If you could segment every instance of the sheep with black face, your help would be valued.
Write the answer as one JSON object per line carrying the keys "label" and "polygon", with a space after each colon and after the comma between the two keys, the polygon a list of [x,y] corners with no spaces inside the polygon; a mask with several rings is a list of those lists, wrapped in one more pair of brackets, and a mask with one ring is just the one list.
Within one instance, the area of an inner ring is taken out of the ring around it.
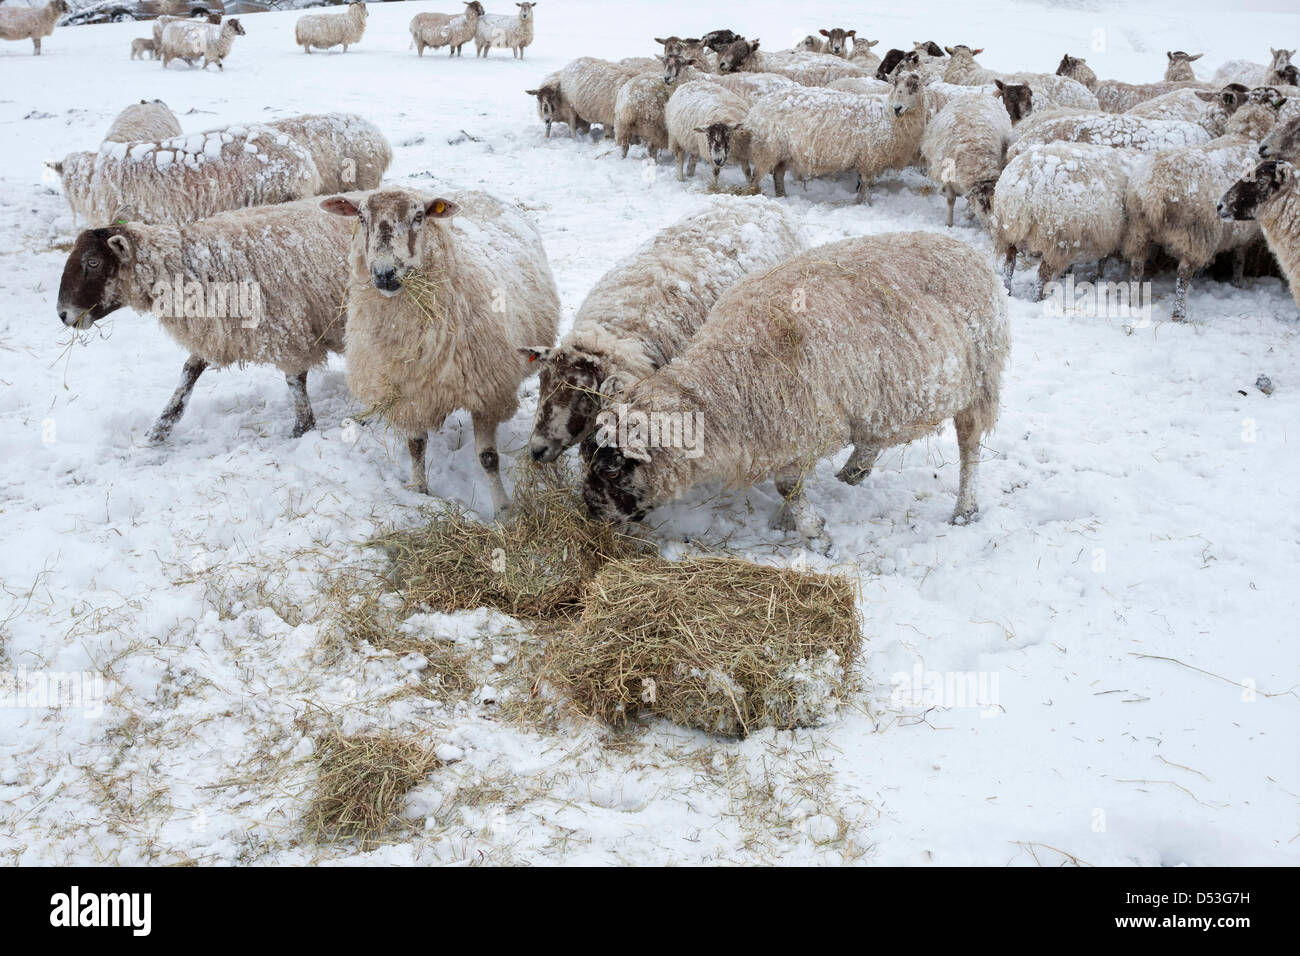
{"label": "sheep with black face", "polygon": [[1292,163],[1280,160],[1268,160],[1258,165],[1251,174],[1229,188],[1217,205],[1219,218],[1231,221],[1253,220],[1258,223],[1272,252],[1288,280],[1293,298],[1300,307],[1300,176]]}

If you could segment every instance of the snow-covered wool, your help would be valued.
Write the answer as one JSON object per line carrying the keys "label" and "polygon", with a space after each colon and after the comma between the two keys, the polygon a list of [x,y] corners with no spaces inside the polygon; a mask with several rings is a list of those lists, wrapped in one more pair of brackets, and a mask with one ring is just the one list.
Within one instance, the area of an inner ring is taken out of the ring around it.
{"label": "snow-covered wool", "polygon": [[1095,93],[1098,81],[1095,72],[1086,64],[1086,60],[1065,54],[1062,59],[1056,71],[1057,75],[1069,77],[1079,82],[1091,91]]}
{"label": "snow-covered wool", "polygon": [[875,70],[880,66],[881,58],[871,49],[879,44],[880,40],[867,40],[855,36],[848,58],[851,63],[874,75]]}
{"label": "snow-covered wool", "polygon": [[104,137],[103,142],[129,143],[133,142],[166,140],[180,135],[182,131],[177,116],[160,100],[156,99],[152,101],[141,100],[138,104],[131,104],[118,114]]}
{"label": "snow-covered wool", "polygon": [[1274,91],[1266,88],[1250,91],[1246,102],[1229,119],[1224,135],[1201,145],[1161,151],[1133,175],[1128,189],[1130,259],[1137,278],[1143,271],[1147,247],[1154,242],[1179,261],[1171,316],[1177,321],[1186,319],[1186,297],[1191,278],[1221,253],[1234,252],[1236,278],[1241,277],[1247,247],[1259,238],[1259,225],[1249,222],[1227,222],[1219,218],[1216,208],[1225,191],[1258,159],[1259,145],[1275,124],[1281,104]]}
{"label": "snow-covered wool", "polygon": [[522,59],[526,48],[534,41],[535,15],[533,10],[538,4],[534,2],[515,2],[520,9],[517,15],[500,15],[486,14],[480,17],[475,30],[476,55],[486,57],[492,48],[511,48],[513,57]]}
{"label": "snow-covered wool", "polygon": [[193,17],[186,17],[163,15],[156,18],[152,21],[152,33],[155,47],[161,54],[163,30],[168,23],[205,23],[219,26],[223,16],[219,13],[211,13],[205,16]]}
{"label": "snow-covered wool", "polygon": [[927,84],[942,80],[947,68],[949,58],[944,52],[942,48],[932,41],[914,42],[913,51],[918,55],[919,59],[916,69],[921,73]]}
{"label": "snow-covered wool", "polygon": [[655,158],[660,150],[668,148],[669,140],[664,110],[675,87],[665,83],[664,79],[659,73],[644,73],[633,77],[621,85],[615,97],[614,128],[614,141],[621,149],[621,156],[626,157],[632,141],[638,140],[645,145],[649,156]]}
{"label": "snow-covered wool", "polygon": [[806,36],[792,47],[789,52],[803,52],[820,53],[824,52],[825,41],[811,34]]}
{"label": "snow-covered wool", "polygon": [[919,73],[897,74],[888,97],[859,95],[821,88],[802,88],[755,99],[744,125],[750,133],[754,183],[771,173],[777,197],[785,196],[784,176],[787,168],[803,179],[855,170],[859,173],[857,200],[870,202],[871,184],[881,171],[906,167],[919,155],[920,141],[926,125],[925,92]]}
{"label": "snow-covered wool", "polygon": [[1287,83],[1285,71],[1296,51],[1292,50],[1270,48],[1270,59],[1267,65],[1244,60],[1229,60],[1217,69],[1213,77],[1212,84],[1216,87],[1221,87],[1231,83],[1239,83],[1250,88]]}
{"label": "snow-covered wool", "polygon": [[157,59],[158,55],[158,51],[153,38],[135,38],[131,40],[130,53],[131,60],[142,58],[145,53],[149,53],[150,59]]}
{"label": "snow-covered wool", "polygon": [[551,462],[569,447],[585,440],[596,427],[601,404],[623,389],[647,377],[678,355],[697,331],[720,296],[739,279],[773,267],[807,248],[796,218],[779,203],[760,197],[716,196],[704,208],[664,228],[629,256],[618,262],[596,283],[577,312],[572,328],[554,349],[540,346],[528,351],[540,366],[539,402],[529,447],[534,460]]}
{"label": "snow-covered wool", "polygon": [[797,88],[802,85],[784,76],[770,73],[758,73],[739,72],[735,73],[712,75],[710,80],[751,102],[758,97]]}
{"label": "snow-covered wool", "polygon": [[[705,79],[682,84],[667,102],[665,113],[667,144],[676,159],[678,181],[684,181],[686,175],[694,177],[697,158],[706,158],[712,170],[713,183],[717,183],[720,171],[728,161],[740,164],[748,176],[750,172],[750,135],[742,126],[749,111],[749,101],[717,83]],[[683,159],[689,159],[689,167],[683,176]]]}
{"label": "snow-covered wool", "polygon": [[944,82],[960,85],[987,85],[999,79],[1008,84],[1026,84],[1032,89],[1035,109],[1043,109],[1052,106],[1083,109],[1098,109],[1097,98],[1087,87],[1070,77],[1057,74],[1022,72],[1002,74],[979,66],[973,57],[983,50],[973,50],[964,44],[946,48],[951,56],[942,77]]}
{"label": "snow-covered wool", "polygon": [[888,81],[876,79],[873,75],[864,77],[846,77],[838,79],[826,84],[826,88],[845,92],[856,93],[860,95],[887,95],[892,89],[892,84]]}
{"label": "snow-covered wool", "polygon": [[1069,265],[1103,259],[1122,251],[1128,224],[1125,192],[1132,174],[1147,157],[1135,150],[1073,143],[1052,143],[1025,151],[1008,161],[994,191],[990,230],[1009,289],[1018,252],[1041,257],[1035,298],[1042,298],[1046,284],[1060,276]]}
{"label": "snow-covered wool", "polygon": [[1279,121],[1261,143],[1258,152],[1261,158],[1273,160],[1284,160],[1293,164],[1300,163],[1300,116],[1284,121]]}
{"label": "snow-covered wool", "polygon": [[1288,281],[1293,298],[1300,307],[1300,177],[1294,164],[1285,160],[1270,159],[1258,165],[1250,176],[1234,184],[1224,195],[1218,205],[1218,212],[1223,219],[1255,220],[1261,228],[1267,243]]}
{"label": "snow-covered wool", "polygon": [[280,203],[317,195],[321,176],[309,152],[284,133],[257,125],[245,127],[237,126],[175,137],[167,140],[126,143],[105,142],[97,152],[76,152],[54,165],[72,209],[92,224],[109,224],[125,210],[132,220],[154,223],[185,223],[241,207]]}
{"label": "snow-covered wool", "polygon": [[[565,98],[572,106],[577,115],[587,122],[600,124],[608,131],[613,131],[615,123],[615,103],[620,87],[631,78],[647,70],[632,66],[627,66],[593,57],[581,57],[567,64],[560,72],[560,88]],[[656,60],[649,69],[663,69],[663,64]]]}
{"label": "snow-covered wool", "polygon": [[[821,551],[829,548],[822,521],[803,496],[803,484],[818,461],[851,444],[855,450],[837,477],[854,485],[867,476],[881,450],[935,433],[949,417],[955,424],[962,465],[954,521],[964,524],[977,514],[975,484],[981,438],[997,423],[1001,378],[1010,351],[1006,296],[985,255],[954,239],[925,231],[852,238],[809,250],[772,269],[737,282],[718,300],[701,329],[676,359],[619,395],[618,428],[604,428],[606,440],[588,462],[582,492],[593,515],[608,520],[635,520],[704,481],[746,488],[772,475],[785,503],[775,518],[778,528],[792,526]],[[699,415],[705,439],[694,449],[653,442],[635,423],[636,416]]]}
{"label": "snow-covered wool", "polygon": [[1169,82],[1165,81],[1143,84],[1133,84],[1115,80],[1100,80],[1096,86],[1095,93],[1099,108],[1105,112],[1124,113],[1143,102],[1176,90],[1189,88],[1207,90],[1222,88],[1225,84],[1221,83],[1209,84],[1192,81]]}
{"label": "snow-covered wool", "polygon": [[870,76],[870,71],[836,56],[822,53],[764,52],[759,50],[760,43],[758,39],[751,41],[740,39],[726,47],[719,56],[718,69],[722,74],[738,71],[776,73],[808,86],[823,85],[845,76]]}
{"label": "snow-covered wool", "polygon": [[465,11],[460,14],[447,14],[431,12],[417,14],[411,21],[409,28],[418,55],[422,56],[425,48],[437,49],[447,45],[450,55],[460,55],[462,46],[474,38],[479,20],[486,12],[480,0],[468,0]]}
{"label": "snow-covered wool", "polygon": [[952,226],[955,199],[959,195],[966,197],[972,213],[987,226],[995,188],[1003,167],[1006,148],[1012,129],[1011,119],[1000,97],[985,94],[956,98],[927,123],[920,149],[929,177],[942,185],[947,202],[947,225]]}
{"label": "snow-covered wool", "polygon": [[377,189],[392,160],[392,149],[386,137],[374,124],[357,114],[341,113],[300,115],[261,124],[288,137],[311,155],[320,176],[320,184],[317,190],[319,194],[356,190]]}
{"label": "snow-covered wool", "polygon": [[1125,115],[1164,120],[1173,120],[1196,123],[1206,130],[1212,138],[1223,134],[1228,119],[1245,101],[1248,90],[1239,84],[1232,84],[1218,91],[1210,91],[1193,88],[1175,90],[1138,104],[1128,111]]}
{"label": "snow-covered wool", "polygon": [[[323,201],[322,207],[338,216],[360,218],[349,253],[347,303],[347,381],[358,401],[407,435],[415,489],[428,492],[424,460],[428,431],[439,429],[449,413],[465,408],[472,416],[478,460],[489,478],[495,511],[503,512],[509,501],[500,477],[496,440],[497,426],[516,411],[518,386],[535,368],[520,352],[536,342],[554,342],[560,314],[559,299],[540,235],[522,211],[481,192],[461,192],[438,198],[402,188],[373,191],[356,202],[336,197]],[[407,288],[414,271],[421,281]]]}
{"label": "snow-covered wool", "polygon": [[1088,111],[1079,113],[1046,117],[1030,124],[1023,133],[1018,131],[1007,154],[1008,163],[1023,151],[1048,143],[1079,143],[1133,149],[1149,152],[1208,142],[1211,137],[1204,127],[1196,123],[1176,120],[1152,119],[1135,115]]}
{"label": "snow-covered wool", "polygon": [[1203,54],[1189,54],[1183,51],[1167,51],[1168,64],[1163,78],[1167,81],[1186,81],[1197,80],[1190,63],[1202,58]]}
{"label": "snow-covered wool", "polygon": [[552,123],[559,122],[566,124],[569,128],[571,137],[576,137],[579,132],[587,133],[591,125],[581,118],[563,93],[560,84],[560,72],[547,75],[536,89],[526,90],[526,94],[536,99],[538,115],[546,126],[546,138],[550,138]]}
{"label": "snow-covered wool", "polygon": [[32,39],[34,55],[41,55],[41,39],[51,35],[60,17],[71,10],[66,0],[53,0],[45,5],[38,7],[0,7],[0,40],[19,41],[25,39]]}
{"label": "snow-covered wool", "polygon": [[199,59],[203,59],[203,70],[213,63],[218,65],[219,71],[224,69],[224,59],[230,54],[235,36],[244,36],[245,32],[238,19],[230,18],[221,23],[219,27],[209,23],[190,21],[177,21],[168,23],[163,27],[161,49],[164,69],[174,59],[181,59],[191,66]]}
{"label": "snow-covered wool", "polygon": [[163,330],[189,353],[180,386],[149,434],[150,441],[162,441],[182,414],[195,382],[206,368],[249,363],[272,365],[284,373],[295,401],[295,438],[315,425],[306,390],[307,372],[344,346],[344,318],[340,310],[347,279],[346,255],[351,231],[349,225],[320,211],[317,199],[237,210],[179,225],[117,224],[80,233],[65,266],[56,306],[62,323],[82,330],[121,307],[156,315]]}
{"label": "snow-covered wool", "polygon": [[364,34],[368,13],[366,5],[361,2],[351,2],[342,14],[310,14],[299,17],[295,25],[295,43],[303,47],[305,53],[311,54],[312,48],[327,49],[340,44],[346,54],[348,46],[359,43]]}

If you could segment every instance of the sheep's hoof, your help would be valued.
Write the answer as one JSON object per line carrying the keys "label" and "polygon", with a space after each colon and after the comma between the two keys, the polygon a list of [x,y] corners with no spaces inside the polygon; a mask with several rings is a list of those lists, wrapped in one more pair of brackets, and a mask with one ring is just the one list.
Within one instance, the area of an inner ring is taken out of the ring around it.
{"label": "sheep's hoof", "polygon": [[296,423],[291,433],[291,437],[296,439],[302,437],[308,432],[315,429],[315,419],[304,422],[300,422]]}
{"label": "sheep's hoof", "polygon": [[146,435],[146,443],[151,446],[156,446],[165,443],[169,436],[170,428],[162,428],[158,426],[154,426]]}
{"label": "sheep's hoof", "polygon": [[429,495],[429,490],[427,481],[408,481],[402,486],[406,489],[422,495]]}
{"label": "sheep's hoof", "polygon": [[833,549],[833,543],[828,535],[821,533],[814,537],[806,539],[806,544],[810,550],[824,557],[830,557]]}
{"label": "sheep's hoof", "polygon": [[871,468],[867,468],[851,467],[851,463],[847,462],[837,473],[835,477],[840,481],[849,485],[854,486],[860,485],[871,472]]}
{"label": "sheep's hoof", "polygon": [[950,522],[955,526],[966,526],[972,523],[977,519],[978,513],[978,506],[966,509],[955,511]]}
{"label": "sheep's hoof", "polygon": [[796,525],[793,517],[790,513],[789,508],[783,503],[772,515],[769,524],[772,529],[787,532],[796,530]]}

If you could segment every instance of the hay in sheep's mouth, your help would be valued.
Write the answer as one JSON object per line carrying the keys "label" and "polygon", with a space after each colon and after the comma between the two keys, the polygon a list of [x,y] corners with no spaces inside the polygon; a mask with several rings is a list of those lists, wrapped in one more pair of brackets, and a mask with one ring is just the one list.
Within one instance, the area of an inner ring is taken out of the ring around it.
{"label": "hay in sheep's mouth", "polygon": [[434,326],[444,326],[447,318],[446,299],[447,280],[445,276],[418,269],[414,269],[401,280],[401,294],[409,299],[416,307],[427,325]]}

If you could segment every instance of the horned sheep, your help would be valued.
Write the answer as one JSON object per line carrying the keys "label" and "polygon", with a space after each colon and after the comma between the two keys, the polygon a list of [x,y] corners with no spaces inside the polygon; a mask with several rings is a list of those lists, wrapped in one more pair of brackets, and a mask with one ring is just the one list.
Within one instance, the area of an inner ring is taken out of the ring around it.
{"label": "horned sheep", "polygon": [[[718,300],[700,331],[677,358],[621,394],[619,410],[606,418],[585,472],[583,494],[591,514],[604,520],[633,521],[705,481],[746,488],[772,475],[784,503],[773,519],[776,527],[796,529],[818,551],[831,548],[822,520],[807,501],[803,490],[817,461],[851,444],[855,448],[837,477],[854,485],[865,479],[881,450],[933,434],[948,417],[954,419],[961,463],[954,523],[968,523],[978,512],[975,484],[981,440],[996,424],[1002,375],[1009,353],[1006,296],[984,255],[959,241],[924,231],[853,238],[815,248],[763,273],[737,282]],[[713,436],[697,450],[653,441],[634,416],[698,415]]]}
{"label": "horned sheep", "polygon": [[347,330],[347,377],[354,397],[407,435],[414,489],[428,492],[424,460],[428,436],[456,409],[466,409],[472,417],[478,461],[489,479],[496,514],[503,514],[509,500],[500,476],[496,430],[517,408],[519,386],[535,368],[520,353],[533,343],[554,341],[560,314],[559,298],[539,234],[521,212],[482,192],[463,192],[436,198],[405,189],[383,189],[355,201],[340,197],[324,200],[321,207],[338,216],[359,219],[348,255]]}
{"label": "horned sheep", "polygon": [[425,48],[438,49],[447,45],[450,55],[460,55],[463,45],[474,38],[479,20],[486,12],[480,0],[467,0],[465,12],[456,15],[431,12],[419,13],[410,22],[409,29],[418,55],[422,57]]}
{"label": "horned sheep", "polygon": [[41,55],[41,42],[43,38],[51,35],[60,18],[70,10],[69,4],[64,0],[51,0],[46,5],[37,7],[12,7],[8,6],[0,8],[0,40],[19,41],[30,38],[33,43],[33,54],[37,56]]}
{"label": "horned sheep", "polygon": [[182,131],[177,116],[160,100],[156,99],[152,101],[141,100],[138,104],[131,104],[117,115],[104,137],[104,142],[129,143],[133,142],[166,140],[180,135]]}
{"label": "horned sheep", "polygon": [[1220,217],[1226,220],[1252,220],[1258,223],[1272,252],[1288,281],[1294,301],[1300,307],[1300,176],[1294,163],[1271,158],[1258,165],[1250,175],[1234,184],[1224,195],[1216,207]]}
{"label": "horned sheep", "polygon": [[535,25],[534,9],[539,3],[526,1],[514,4],[521,9],[515,16],[485,14],[479,18],[475,31],[476,55],[486,58],[492,48],[511,48],[513,57],[523,59],[525,49],[533,42]]}
{"label": "horned sheep", "polygon": [[345,54],[349,46],[359,43],[365,32],[368,10],[364,2],[351,2],[342,14],[310,14],[302,16],[295,22],[295,43],[303,47],[304,53],[311,54],[312,48],[325,49],[341,45]]}

